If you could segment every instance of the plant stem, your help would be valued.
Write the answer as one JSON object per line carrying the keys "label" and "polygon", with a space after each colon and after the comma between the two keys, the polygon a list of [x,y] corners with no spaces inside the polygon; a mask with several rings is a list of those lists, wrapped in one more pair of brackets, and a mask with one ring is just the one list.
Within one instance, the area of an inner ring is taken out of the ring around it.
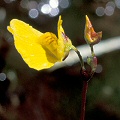
{"label": "plant stem", "polygon": [[86,104],[86,95],[88,87],[88,81],[83,81],[83,85],[82,94],[82,100],[81,109],[81,113],[80,120],[84,120],[85,116],[85,112]]}
{"label": "plant stem", "polygon": [[92,57],[96,56],[95,55],[93,47],[93,45],[90,45]]}
{"label": "plant stem", "polygon": [[85,70],[84,63],[83,59],[79,51],[77,50],[79,49],[74,48],[74,49],[77,54],[79,58],[81,63],[81,67],[83,71]]}

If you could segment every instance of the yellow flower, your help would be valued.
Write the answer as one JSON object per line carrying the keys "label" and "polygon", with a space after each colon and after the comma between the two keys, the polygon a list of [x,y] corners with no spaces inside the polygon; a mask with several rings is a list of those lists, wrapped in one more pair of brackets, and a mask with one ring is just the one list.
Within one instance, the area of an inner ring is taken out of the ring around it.
{"label": "yellow flower", "polygon": [[56,62],[61,62],[68,54],[70,50],[70,49],[74,49],[74,47],[72,44],[70,39],[66,36],[64,31],[62,27],[62,22],[61,17],[60,15],[58,22],[58,37],[57,39],[56,35],[50,32],[43,33],[39,31],[38,31],[24,22],[17,19],[14,19],[10,21],[10,26],[7,27],[8,31],[12,33],[14,37],[14,40],[15,46],[17,50],[20,54],[25,62],[27,63],[29,67],[38,70],[49,68],[53,66]]}
{"label": "yellow flower", "polygon": [[93,27],[87,15],[86,16],[86,22],[84,34],[84,37],[86,41],[89,45],[93,45],[98,43],[98,41],[99,43],[102,37],[102,32],[96,32],[98,33],[95,32]]}

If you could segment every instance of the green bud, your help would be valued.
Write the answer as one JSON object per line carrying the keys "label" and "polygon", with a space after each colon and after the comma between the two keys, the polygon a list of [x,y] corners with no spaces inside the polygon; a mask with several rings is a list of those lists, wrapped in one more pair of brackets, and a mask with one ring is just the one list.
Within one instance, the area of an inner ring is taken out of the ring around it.
{"label": "green bud", "polygon": [[97,57],[95,56],[93,57],[88,57],[87,60],[87,64],[91,66],[92,71],[95,72],[95,71],[97,67]]}

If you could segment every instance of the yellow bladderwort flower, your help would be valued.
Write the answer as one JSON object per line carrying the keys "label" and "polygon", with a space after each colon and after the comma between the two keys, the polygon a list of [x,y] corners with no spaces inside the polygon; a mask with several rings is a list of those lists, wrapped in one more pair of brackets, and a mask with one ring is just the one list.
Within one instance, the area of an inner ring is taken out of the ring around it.
{"label": "yellow bladderwort flower", "polygon": [[93,27],[87,15],[86,16],[86,22],[85,26],[84,37],[86,41],[89,45],[93,45],[98,43],[98,41],[99,43],[102,37],[102,32],[96,32],[98,33],[95,32]]}
{"label": "yellow bladderwort flower", "polygon": [[10,26],[7,27],[8,31],[12,33],[14,37],[14,40],[15,46],[17,50],[20,54],[25,62],[27,63],[29,67],[38,70],[49,68],[53,66],[56,62],[60,62],[63,61],[68,54],[71,49],[75,49],[75,48],[72,44],[70,39],[66,36],[64,31],[62,27],[62,22],[61,17],[60,15],[58,22],[58,37],[57,39],[56,35],[50,32],[43,33],[35,29],[24,22],[17,19],[14,19],[10,21]]}

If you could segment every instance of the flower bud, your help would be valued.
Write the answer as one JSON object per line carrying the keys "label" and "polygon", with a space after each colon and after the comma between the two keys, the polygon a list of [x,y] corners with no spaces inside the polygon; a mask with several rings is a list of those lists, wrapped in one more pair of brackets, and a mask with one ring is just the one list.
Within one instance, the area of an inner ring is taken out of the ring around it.
{"label": "flower bud", "polygon": [[98,33],[95,32],[93,27],[87,15],[86,16],[86,21],[84,33],[84,37],[86,41],[89,45],[94,45],[100,42],[100,41],[102,37],[102,32],[96,32]]}

